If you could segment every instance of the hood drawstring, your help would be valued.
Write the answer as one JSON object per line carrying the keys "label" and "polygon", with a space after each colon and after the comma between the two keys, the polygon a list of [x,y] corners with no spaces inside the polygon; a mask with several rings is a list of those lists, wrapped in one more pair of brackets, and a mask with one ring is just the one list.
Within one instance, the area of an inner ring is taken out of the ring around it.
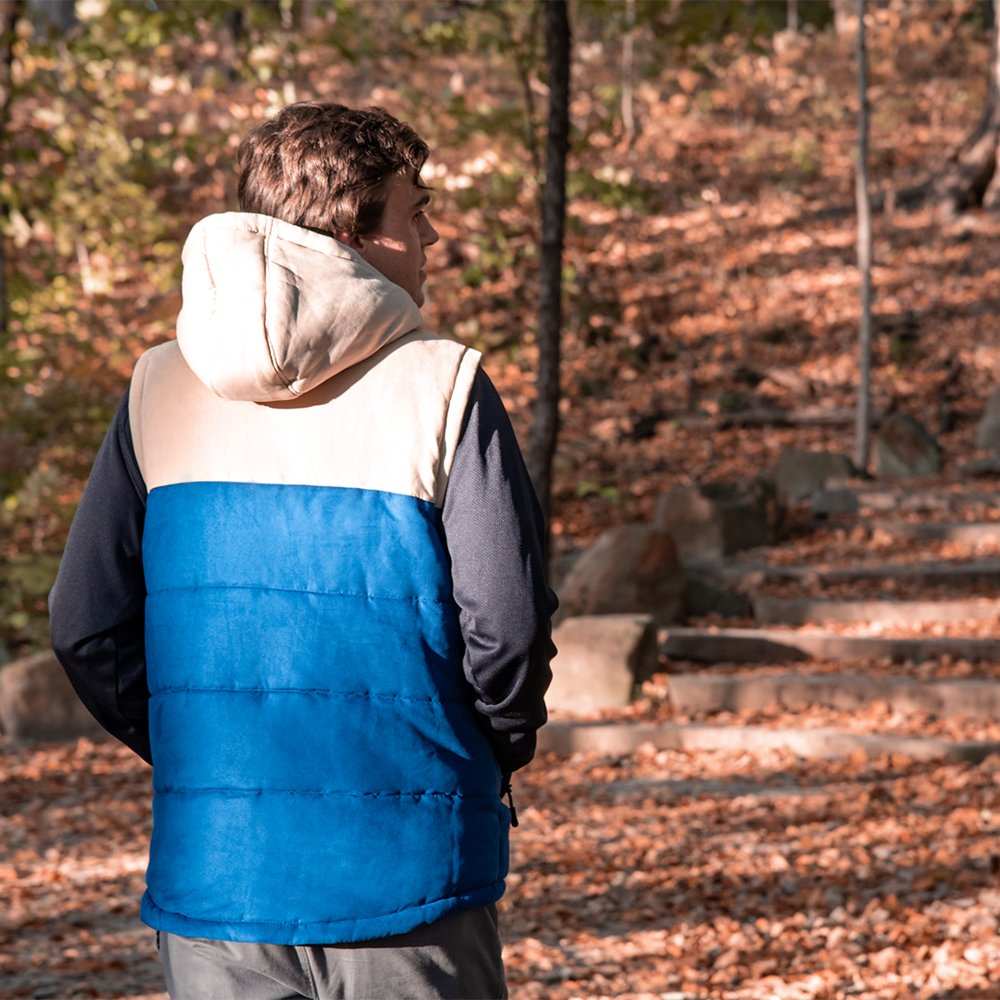
{"label": "hood drawstring", "polygon": [[505,792],[508,797],[509,807],[511,814],[511,826],[515,827],[519,826],[518,822],[516,810],[513,799],[510,780],[508,779],[502,791],[502,795]]}

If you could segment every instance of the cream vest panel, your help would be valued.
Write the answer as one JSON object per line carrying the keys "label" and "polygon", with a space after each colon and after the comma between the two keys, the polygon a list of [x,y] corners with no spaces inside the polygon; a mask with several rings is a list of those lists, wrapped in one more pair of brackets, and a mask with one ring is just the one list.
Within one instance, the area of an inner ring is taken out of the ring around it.
{"label": "cream vest panel", "polygon": [[445,337],[414,330],[294,400],[264,403],[223,399],[212,392],[188,367],[175,340],[152,348],[139,357],[131,381],[129,415],[135,453],[148,490],[170,484],[199,481],[229,481],[350,487],[394,492],[442,504],[468,398],[482,353]]}

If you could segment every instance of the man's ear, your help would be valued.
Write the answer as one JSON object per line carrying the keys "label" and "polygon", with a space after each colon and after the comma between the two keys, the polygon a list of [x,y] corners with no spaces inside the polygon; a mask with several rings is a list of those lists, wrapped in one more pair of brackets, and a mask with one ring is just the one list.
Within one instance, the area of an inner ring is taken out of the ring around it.
{"label": "man's ear", "polygon": [[363,245],[362,238],[356,234],[351,234],[341,231],[335,231],[334,235],[338,241],[347,245],[359,252],[363,249]]}

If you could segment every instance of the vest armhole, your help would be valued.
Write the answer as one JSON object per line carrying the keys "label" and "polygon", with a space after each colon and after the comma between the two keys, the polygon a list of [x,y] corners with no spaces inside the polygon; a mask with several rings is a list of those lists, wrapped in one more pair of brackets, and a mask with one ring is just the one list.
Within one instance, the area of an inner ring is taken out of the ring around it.
{"label": "vest armhole", "polygon": [[129,424],[133,447],[139,470],[145,481],[149,482],[145,459],[145,450],[143,446],[143,429],[142,412],[146,373],[150,351],[146,350],[137,360],[130,380],[129,401],[128,405],[129,413]]}
{"label": "vest armhole", "polygon": [[474,348],[466,347],[461,356],[449,400],[441,442],[435,488],[434,504],[439,508],[443,506],[445,492],[454,460],[464,418],[476,375],[482,359],[482,353]]}

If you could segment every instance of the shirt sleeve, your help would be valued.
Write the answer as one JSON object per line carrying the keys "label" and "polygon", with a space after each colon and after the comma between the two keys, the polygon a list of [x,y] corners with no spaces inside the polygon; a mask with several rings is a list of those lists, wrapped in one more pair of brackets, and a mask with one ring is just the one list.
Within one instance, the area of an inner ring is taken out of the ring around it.
{"label": "shirt sleeve", "polygon": [[128,393],[126,389],[93,463],[92,470],[72,522],[55,582],[48,596],[51,647],[82,702],[105,730],[151,764],[144,635],[145,584],[141,551],[147,492],[133,449],[128,416]]}
{"label": "shirt sleeve", "polygon": [[557,595],[546,584],[543,552],[545,529],[543,514],[503,401],[485,371],[480,366],[474,380],[442,506],[443,529],[450,558],[454,594],[465,644],[463,671],[475,694],[475,707],[483,719],[504,778],[534,758],[537,731],[548,720],[544,697],[552,678],[550,662],[558,651],[551,637],[551,618],[559,604]]}

